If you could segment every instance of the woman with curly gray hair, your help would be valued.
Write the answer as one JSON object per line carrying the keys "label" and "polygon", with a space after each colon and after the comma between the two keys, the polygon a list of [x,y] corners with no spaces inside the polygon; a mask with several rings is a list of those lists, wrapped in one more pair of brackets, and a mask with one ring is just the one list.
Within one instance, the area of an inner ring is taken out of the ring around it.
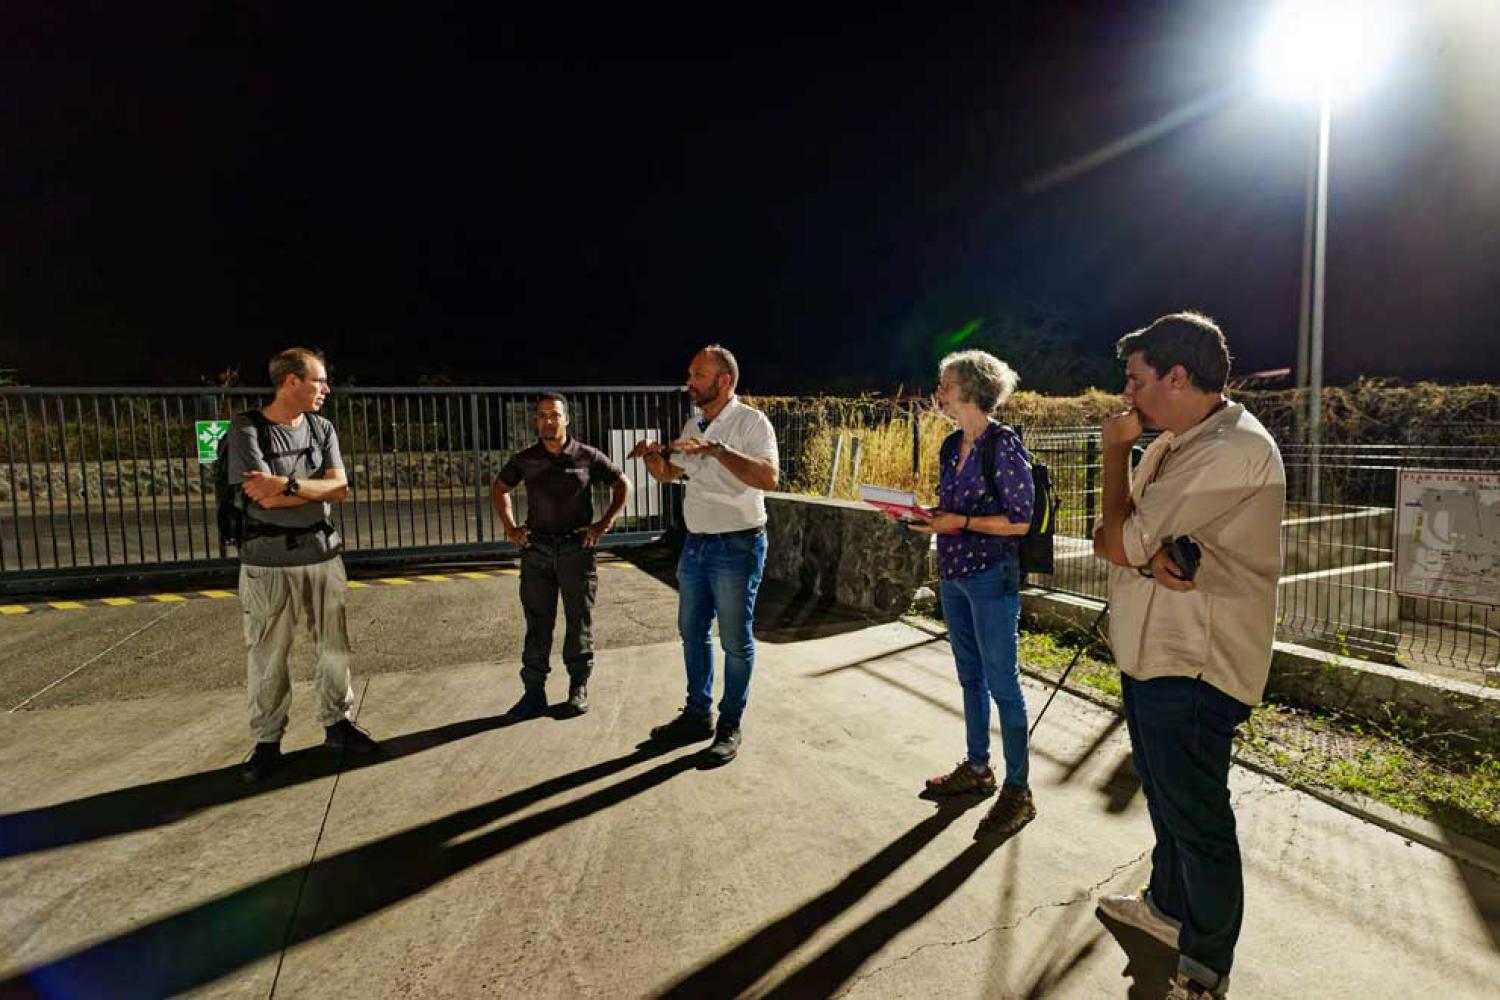
{"label": "woman with curly gray hair", "polygon": [[[1037,815],[1028,782],[1029,754],[1026,705],[1020,682],[1017,654],[1020,582],[1019,540],[1029,529],[1034,501],[1030,457],[1014,432],[991,417],[1009,398],[1020,378],[1005,362],[981,350],[968,350],[948,355],[941,361],[937,405],[958,426],[940,449],[939,508],[927,523],[912,526],[912,530],[936,535],[942,603],[963,695],[968,754],[951,772],[928,780],[926,790],[929,795],[987,794],[996,790],[997,780],[990,763],[990,699],[999,710],[1005,777],[997,800],[980,825],[975,836],[1009,837]],[[994,454],[992,482],[985,482],[985,450]]]}

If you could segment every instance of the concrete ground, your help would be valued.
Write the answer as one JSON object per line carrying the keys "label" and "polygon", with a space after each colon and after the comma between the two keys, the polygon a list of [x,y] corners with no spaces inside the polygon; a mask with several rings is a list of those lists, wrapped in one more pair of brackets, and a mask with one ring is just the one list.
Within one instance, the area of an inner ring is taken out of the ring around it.
{"label": "concrete ground", "polygon": [[[700,770],[696,747],[657,754],[637,744],[682,703],[672,589],[653,574],[620,561],[604,571],[598,620],[601,649],[590,714],[507,726],[498,717],[519,693],[514,577],[367,588],[351,594],[360,721],[386,744],[377,760],[343,761],[320,749],[306,682],[296,688],[287,769],[266,786],[243,786],[234,768],[248,748],[239,682],[238,607],[230,600],[43,613],[0,622],[5,708],[46,689],[0,724],[0,996],[538,996],[1161,997],[1175,955],[1143,934],[1102,921],[1093,904],[1102,892],[1139,886],[1145,876],[1151,831],[1118,718],[1064,694],[1051,708],[1032,749],[1039,819],[1003,846],[976,842],[971,835],[988,802],[940,808],[915,796],[923,780],[962,756],[961,703],[946,643],[903,623],[869,623],[768,601],[742,756],[723,770]],[[1248,906],[1231,995],[1246,997],[1500,996],[1500,881],[1253,773],[1235,770],[1232,780],[1246,862]],[[1046,692],[1027,681],[1034,714]]]}

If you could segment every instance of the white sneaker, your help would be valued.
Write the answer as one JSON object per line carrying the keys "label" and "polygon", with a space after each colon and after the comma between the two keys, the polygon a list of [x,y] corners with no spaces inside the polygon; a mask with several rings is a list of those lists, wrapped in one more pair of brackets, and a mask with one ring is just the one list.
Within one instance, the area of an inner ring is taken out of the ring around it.
{"label": "white sneaker", "polygon": [[1178,947],[1181,923],[1161,913],[1149,900],[1147,890],[1143,889],[1138,893],[1130,895],[1103,895],[1098,902],[1099,909],[1115,920],[1142,930],[1174,949]]}

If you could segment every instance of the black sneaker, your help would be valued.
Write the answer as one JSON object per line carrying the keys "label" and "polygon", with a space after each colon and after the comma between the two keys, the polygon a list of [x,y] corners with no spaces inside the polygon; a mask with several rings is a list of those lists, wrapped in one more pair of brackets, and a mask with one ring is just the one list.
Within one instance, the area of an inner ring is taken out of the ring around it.
{"label": "black sneaker", "polygon": [[370,736],[347,719],[343,719],[333,725],[325,727],[325,747],[347,750],[359,753],[375,753],[380,747]]}
{"label": "black sneaker", "polygon": [[566,705],[567,710],[572,714],[579,715],[586,713],[589,708],[589,703],[587,685],[578,684],[571,687]]}
{"label": "black sneaker", "polygon": [[249,757],[241,766],[241,777],[245,782],[256,783],[265,780],[283,763],[279,742],[258,742]]}
{"label": "black sneaker", "polygon": [[714,742],[705,752],[710,766],[718,766],[727,764],[736,758],[741,741],[741,728],[737,725],[726,726],[721,724],[716,731]]}
{"label": "black sneaker", "polygon": [[546,696],[543,690],[536,688],[527,688],[522,696],[505,714],[506,718],[513,721],[523,721],[538,718],[546,714],[547,708]]}
{"label": "black sneaker", "polygon": [[692,714],[685,710],[671,722],[653,728],[650,733],[650,739],[667,744],[679,745],[707,739],[715,735],[711,715]]}

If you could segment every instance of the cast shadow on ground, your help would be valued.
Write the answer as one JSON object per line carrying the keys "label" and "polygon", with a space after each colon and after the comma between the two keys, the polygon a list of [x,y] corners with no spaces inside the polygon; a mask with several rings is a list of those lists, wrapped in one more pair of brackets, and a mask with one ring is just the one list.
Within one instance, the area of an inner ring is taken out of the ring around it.
{"label": "cast shadow on ground", "polygon": [[114,998],[161,997],[199,988],[265,957],[325,935],[408,898],[522,844],[642,794],[701,764],[701,752],[684,753],[581,797],[486,831],[491,824],[541,801],[662,756],[666,750],[650,748],[594,764],[484,803],[273,875],[206,902],[151,921],[67,955],[0,981],[0,996],[108,996]]}
{"label": "cast shadow on ground", "polygon": [[[1469,895],[1477,917],[1485,926],[1492,948],[1500,952],[1500,879],[1490,872],[1462,860],[1464,848],[1454,842],[1448,851]],[[1478,833],[1493,845],[1493,829],[1476,829],[1476,819],[1468,813],[1460,811],[1447,804],[1428,801],[1433,816],[1443,831],[1449,835],[1450,842],[1457,841],[1459,836]],[[1458,837],[1450,831],[1459,831]]]}
{"label": "cast shadow on ground", "polygon": [[1096,918],[1113,937],[1127,957],[1127,964],[1121,975],[1132,980],[1127,992],[1128,1000],[1163,1000],[1169,990],[1171,978],[1177,973],[1178,953],[1145,932],[1115,920],[1100,910],[1096,910]]}
{"label": "cast shadow on ground", "polygon": [[[838,883],[669,986],[660,996],[677,1000],[706,996],[736,996],[752,986],[815,934],[876,889],[878,885],[938,837],[964,813],[985,800],[977,795],[940,800],[937,811],[911,828],[845,876]],[[840,939],[776,986],[767,996],[828,996],[893,937],[922,918],[954,892],[1005,840],[998,837],[975,842],[923,883]]]}
{"label": "cast shadow on ground", "polygon": [[378,754],[346,754],[321,746],[290,752],[283,757],[283,767],[262,783],[248,784],[241,779],[239,765],[128,787],[52,805],[0,815],[0,858],[6,858],[148,829],[178,821],[203,810],[266,794],[283,788],[395,760],[513,724],[503,715],[466,720],[382,740]]}
{"label": "cast shadow on ground", "polygon": [[1089,913],[1085,907],[1071,906],[1064,910],[1046,938],[1048,953],[1037,957],[1027,964],[1034,970],[1018,994],[1030,1000],[1035,1000],[1055,994],[1064,981],[1081,969],[1099,948],[1105,934],[1103,929],[1097,928],[1076,946],[1070,943],[1075,927]]}
{"label": "cast shadow on ground", "polygon": [[[839,635],[898,620],[900,614],[876,615],[848,608],[800,589],[795,585],[777,580],[762,580],[756,603],[754,634],[758,640],[775,644],[788,643]],[[676,554],[661,545],[619,551],[620,558],[673,589],[677,589]]]}
{"label": "cast shadow on ground", "polygon": [[[909,646],[885,651],[852,663],[824,669],[808,675],[815,678],[827,676],[850,669],[859,669],[868,676],[963,720],[962,706],[952,704],[921,690],[915,686],[871,669],[873,665],[903,652],[941,640],[937,639],[924,639]],[[1065,761],[1056,754],[1043,749],[1033,740],[1028,748],[1031,756],[1043,759],[1066,768],[1080,766],[1083,759],[1103,745],[1103,741],[1099,741],[1085,752],[1085,757],[1075,761]],[[1108,781],[1103,789],[1107,798],[1113,798]],[[1110,782],[1117,780],[1111,777]]]}

